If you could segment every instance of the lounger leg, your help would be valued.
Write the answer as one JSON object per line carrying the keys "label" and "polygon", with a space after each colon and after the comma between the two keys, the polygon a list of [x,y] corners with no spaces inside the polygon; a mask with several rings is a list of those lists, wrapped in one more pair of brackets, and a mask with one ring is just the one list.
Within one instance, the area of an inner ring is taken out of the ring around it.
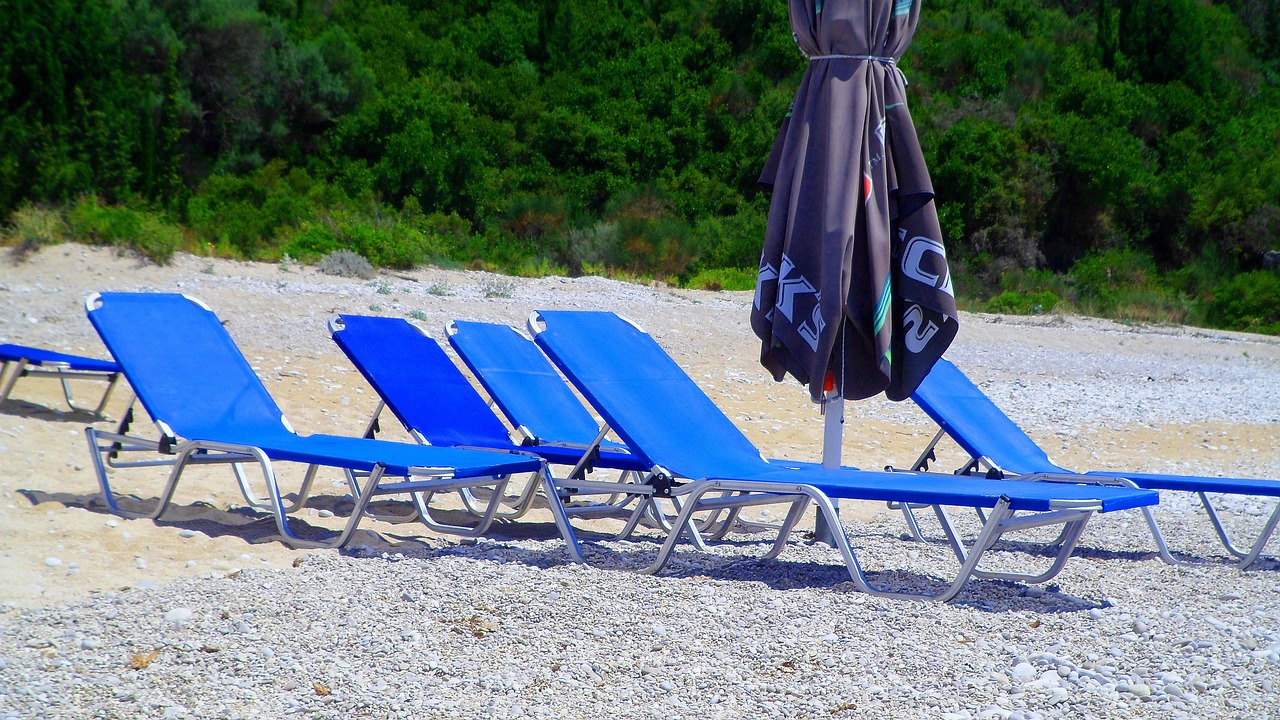
{"label": "lounger leg", "polygon": [[376,492],[377,486],[385,470],[385,466],[379,463],[374,466],[369,475],[364,490],[355,499],[355,505],[347,522],[339,536],[329,543],[323,545],[327,547],[342,547],[346,545],[362,519],[368,506]]}
{"label": "lounger leg", "polygon": [[3,387],[0,391],[0,404],[3,404],[8,398],[17,380],[24,374],[27,363],[26,358],[22,358],[15,361],[6,362],[0,370],[0,377],[4,377],[4,372],[8,370],[12,370],[4,382]]}
{"label": "lounger leg", "polygon": [[575,530],[569,521],[565,508],[559,497],[555,484],[548,469],[544,468],[541,479],[543,490],[556,525],[561,535],[564,540],[572,562],[586,564],[586,560],[584,556]]}
{"label": "lounger leg", "polygon": [[[887,591],[871,585],[858,561],[846,534],[839,524],[835,507],[825,495],[812,490],[810,497],[833,528],[841,528],[841,532],[833,532],[833,540],[844,561],[850,579],[859,590],[875,596],[926,601],[946,602],[953,599],[968,581],[982,554],[999,536],[999,520],[984,527],[967,558],[950,584],[941,592],[933,595]],[[998,506],[992,515],[993,519],[1004,519],[1004,508]]]}
{"label": "lounger leg", "polygon": [[[772,549],[763,557],[767,559],[774,559],[782,553],[789,541],[791,533],[802,518],[809,505],[808,498],[804,500],[791,503],[791,507],[783,522],[778,529],[778,534]],[[840,522],[838,512],[833,505],[833,513],[827,517],[829,527],[833,534],[844,535],[843,526]]]}
{"label": "lounger leg", "polygon": [[[354,506],[343,530],[335,537],[326,541],[313,541],[300,538],[289,528],[288,515],[270,461],[263,453],[255,448],[249,448],[245,452],[251,452],[258,461],[267,482],[278,529],[287,538],[286,542],[295,547],[337,548],[346,545],[362,520],[373,497],[392,492],[406,492],[416,497],[420,494],[430,497],[434,492],[421,493],[408,486],[386,488],[380,486],[386,468],[380,462],[373,467],[360,494],[354,498]],[[474,529],[436,522],[425,512],[422,519],[431,528],[449,533],[467,535],[478,535],[488,529],[496,503],[493,503],[488,513]],[[506,476],[497,481],[496,491],[500,495],[506,483]],[[478,485],[488,481],[478,479],[473,482]]]}
{"label": "lounger leg", "polygon": [[109,401],[122,376],[122,373],[112,373],[108,386],[93,413],[98,416],[102,416]]}
{"label": "lounger leg", "polygon": [[665,566],[681,536],[688,530],[696,545],[700,538],[692,522],[692,516],[702,495],[713,490],[713,486],[695,488],[682,502],[677,502],[678,513],[676,519],[672,523],[672,528],[652,564],[640,571],[645,574],[656,574]]}
{"label": "lounger leg", "polygon": [[891,509],[897,509],[901,511],[908,528],[911,539],[918,542],[925,542],[926,540],[920,528],[916,517],[914,511],[917,507],[925,507],[901,502],[890,502],[886,505]]}
{"label": "lounger leg", "polygon": [[80,406],[75,403],[69,383],[69,377],[65,375],[58,375],[64,396],[65,401],[69,408],[73,410],[100,416],[108,401],[112,391],[113,391],[119,378],[119,373],[111,373],[108,386],[96,407],[92,409]]}
{"label": "lounger leg", "polygon": [[[347,543],[362,517],[363,511],[376,491],[385,467],[380,464],[374,466],[363,493],[357,498],[356,506],[343,529],[337,536],[326,541],[308,540],[297,536],[289,525],[288,511],[282,497],[271,461],[262,451],[255,448],[248,448],[244,451],[253,455],[263,473],[270,499],[270,508],[274,516],[276,526],[286,543],[295,548],[334,548],[343,546]],[[308,468],[308,477],[315,477],[314,465]]]}
{"label": "lounger leg", "polygon": [[726,518],[714,527],[708,527],[709,523],[705,520],[698,525],[709,540],[721,540],[736,527],[741,527],[744,532],[761,532],[776,531],[780,529],[781,525],[777,523],[768,523],[743,519],[740,507],[735,507],[728,510]]}
{"label": "lounger leg", "polygon": [[[936,508],[961,563],[960,569],[942,591],[934,594],[897,592],[880,589],[869,582],[838,519],[837,509],[827,496],[815,488],[804,485],[770,485],[766,491],[759,482],[748,488],[732,481],[709,481],[696,484],[689,491],[674,527],[653,563],[642,571],[651,574],[660,571],[668,561],[677,543],[686,530],[695,532],[691,518],[697,510],[728,506],[737,499],[740,505],[794,503],[775,550],[785,545],[785,536],[803,510],[796,505],[806,505],[811,500],[832,527],[843,530],[834,534],[835,545],[842,557],[851,580],[858,589],[877,596],[920,600],[947,601],[954,598],[971,577],[988,577],[1041,583],[1057,575],[1069,557],[1088,520],[1093,515],[1093,510],[1065,510],[1015,517],[1006,499],[1001,499],[987,515],[988,519],[970,547],[965,548],[942,508]],[[1005,532],[1066,523],[1070,528],[1055,560],[1047,571],[1034,575],[978,570],[983,556]],[[754,494],[748,498],[717,498],[703,502],[702,497],[713,490],[730,490]]]}
{"label": "lounger leg", "polygon": [[[690,541],[697,550],[704,552],[710,551],[702,534],[698,530],[696,522],[690,519],[689,531],[690,537]],[[677,519],[683,512],[685,503],[692,501],[688,498],[684,499],[677,497],[672,497],[671,501],[677,513]],[[669,537],[673,534],[677,534],[684,531],[678,520],[669,522],[667,532]]]}
{"label": "lounger leg", "polygon": [[[1156,546],[1158,555],[1165,563],[1177,567],[1186,567],[1190,564],[1180,560],[1173,556],[1161,529],[1158,524],[1152,507],[1146,506],[1140,508]],[[1092,482],[1105,486],[1113,486],[1139,489],[1138,485],[1129,479],[1121,478],[1104,478],[1097,476],[1071,476],[1072,480]],[[1205,500],[1202,494],[1201,499]]]}
{"label": "lounger leg", "polygon": [[1278,523],[1280,523],[1280,502],[1276,507],[1249,551],[1238,549],[1231,540],[1219,515],[1205,492],[1198,492],[1201,502],[1205,509],[1221,542],[1227,551],[1239,560],[1238,568],[1244,569],[1251,565],[1260,555],[1265,548]]}
{"label": "lounger leg", "polygon": [[[752,491],[734,488],[720,487],[718,483],[698,484],[683,500],[677,517],[672,523],[673,528],[659,551],[657,558],[647,567],[640,571],[646,574],[657,574],[669,560],[680,538],[687,532],[696,547],[702,548],[700,533],[692,517],[694,513],[704,509],[699,507],[701,498],[709,492],[719,492],[724,498],[730,493],[748,494]],[[808,496],[798,490],[794,493],[761,495],[754,493],[754,500],[744,497],[741,504],[772,504],[789,503],[793,506],[775,544],[768,557],[776,557],[784,546],[790,531],[799,520],[809,500]]]}
{"label": "lounger leg", "polygon": [[1188,566],[1188,563],[1178,560],[1172,555],[1165,538],[1158,524],[1153,511],[1151,507],[1142,507],[1141,510],[1156,545],[1159,557],[1167,564],[1175,566]]}
{"label": "lounger leg", "polygon": [[[510,475],[492,480],[493,495],[486,509],[478,518],[477,524],[471,527],[446,523],[435,518],[430,508],[430,499],[436,492],[413,492],[412,496],[419,513],[419,519],[428,527],[437,531],[467,537],[476,537],[486,532],[491,525],[501,504],[504,491]],[[475,485],[491,484],[478,482]]]}
{"label": "lounger leg", "polygon": [[305,474],[303,481],[299,489],[296,501],[291,505],[286,508],[287,512],[291,513],[305,506],[309,498],[320,466],[315,464],[310,464]]}
{"label": "lounger leg", "polygon": [[125,510],[120,507],[112,490],[102,455],[105,450],[109,449],[99,445],[98,438],[98,431],[91,426],[85,428],[86,438],[89,445],[91,457],[100,486],[104,502],[113,513],[127,518],[153,518],[157,515],[152,515],[147,511],[137,513]]}
{"label": "lounger leg", "polygon": [[[964,565],[969,565],[969,561],[990,549],[1001,536],[1009,531],[1061,524],[1065,527],[1055,542],[1057,549],[1054,560],[1048,569],[1038,574],[1012,573],[979,569],[975,560],[968,572],[974,577],[989,579],[1003,579],[1035,584],[1047,581],[1058,574],[1068,560],[1092,515],[1092,511],[1061,511],[1044,513],[1023,517],[1016,517],[1003,501],[988,514],[989,520],[972,546],[966,549],[957,532],[941,506],[934,506],[936,512],[958,560]],[[989,542],[984,544],[981,537],[993,529]]]}
{"label": "lounger leg", "polygon": [[[949,585],[941,592],[932,595],[886,591],[875,587],[870,584],[856,559],[844,532],[836,535],[837,545],[843,556],[851,579],[860,590],[876,596],[943,602],[953,599],[973,575],[982,556],[995,542],[1002,532],[1001,522],[1009,515],[1007,503],[1002,500],[991,513],[989,521],[983,528],[978,537],[965,555],[959,570]],[[821,508],[823,501],[816,499]],[[943,528],[950,528],[947,522]]]}
{"label": "lounger leg", "polygon": [[650,497],[630,496],[639,500],[635,508],[629,517],[624,527],[614,538],[616,540],[625,540],[630,537],[643,519],[651,513],[662,514],[656,511],[655,504]]}
{"label": "lounger leg", "polygon": [[[273,501],[269,498],[263,499],[255,497],[251,489],[247,478],[240,463],[234,463],[232,468],[239,489],[248,506],[258,509],[271,509]],[[283,506],[287,513],[294,513],[305,505],[318,470],[319,466],[313,464],[308,467],[297,498],[292,504]],[[358,496],[358,490],[352,496]]]}
{"label": "lounger leg", "polygon": [[254,496],[249,486],[249,482],[240,463],[236,463],[231,466],[238,487],[247,504],[252,507],[259,509],[269,509],[271,503],[270,498],[264,499],[260,499]]}
{"label": "lounger leg", "polygon": [[[535,475],[529,481],[519,495],[502,497],[500,505],[510,509],[501,509],[496,513],[496,517],[511,520],[518,519],[524,515],[532,508],[534,499],[541,482]],[[464,489],[459,491],[460,498],[467,512],[477,516],[483,515],[485,511],[471,489]]]}
{"label": "lounger leg", "polygon": [[1250,566],[1260,555],[1262,551],[1266,546],[1278,523],[1280,523],[1280,503],[1278,503],[1276,508],[1268,520],[1251,550],[1246,556],[1242,558],[1239,565],[1240,569],[1244,569]]}
{"label": "lounger leg", "polygon": [[[660,506],[657,502],[652,502],[646,509],[646,515],[657,528],[664,532],[669,532],[672,530],[671,521],[665,514]],[[680,506],[677,498],[672,498],[675,513],[679,514]]]}

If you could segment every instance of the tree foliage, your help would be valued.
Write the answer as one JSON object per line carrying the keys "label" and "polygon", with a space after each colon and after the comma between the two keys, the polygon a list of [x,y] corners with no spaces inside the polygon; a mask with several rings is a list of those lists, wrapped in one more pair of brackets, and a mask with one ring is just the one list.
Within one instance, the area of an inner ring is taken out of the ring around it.
{"label": "tree foliage", "polygon": [[[0,4],[0,217],[46,218],[49,206],[107,219],[116,204],[163,215],[187,228],[186,243],[238,257],[316,257],[347,248],[385,265],[454,260],[512,270],[553,267],[679,277],[749,278],[758,254],[768,199],[755,181],[806,64],[791,40],[785,2],[759,0],[13,0]],[[1230,316],[1213,290],[1234,274],[1256,270],[1280,232],[1280,11],[1273,0],[926,0],[919,31],[903,62],[913,111],[934,177],[940,213],[962,294],[1032,307],[1007,293],[1044,292],[1089,303],[1103,301],[1059,287],[1011,287],[1045,269],[1061,277],[1100,258],[1148,258],[1151,271]]]}

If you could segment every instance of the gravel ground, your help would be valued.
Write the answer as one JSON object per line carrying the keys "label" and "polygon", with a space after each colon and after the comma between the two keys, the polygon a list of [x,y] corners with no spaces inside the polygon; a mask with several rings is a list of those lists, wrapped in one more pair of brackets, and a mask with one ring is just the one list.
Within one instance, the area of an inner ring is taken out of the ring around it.
{"label": "gravel ground", "polygon": [[[884,600],[854,592],[830,549],[809,543],[800,531],[779,561],[752,560],[760,538],[739,534],[710,554],[683,551],[659,578],[636,574],[657,549],[651,538],[591,544],[592,569],[570,564],[550,524],[538,521],[509,526],[473,543],[440,538],[400,545],[371,534],[347,551],[299,552],[191,530],[205,525],[117,520],[89,507],[93,487],[81,454],[36,467],[26,460],[78,428],[59,412],[8,403],[0,418],[5,474],[0,522],[20,533],[2,541],[7,603],[0,607],[0,718],[514,718],[518,717],[629,718],[979,718],[1280,717],[1280,563],[1271,558],[1242,573],[1229,565],[1192,496],[1164,495],[1157,514],[1187,566],[1161,564],[1139,515],[1120,512],[1095,519],[1064,573],[1043,588],[977,580],[947,605]],[[182,290],[211,304],[291,413],[315,431],[332,431],[339,415],[356,426],[371,402],[329,344],[322,325],[332,311],[406,315],[434,330],[453,316],[516,323],[537,307],[600,307],[624,312],[644,324],[767,453],[796,456],[812,449],[821,426],[799,389],[763,379],[745,323],[748,293],[694,293],[587,278],[513,281],[481,273],[427,270],[365,282],[328,278],[309,271],[180,256],[170,268],[155,268],[93,248],[53,248],[21,267],[0,263],[0,340],[101,355],[78,303],[95,288]],[[1280,477],[1280,344],[1271,338],[1179,328],[1130,326],[1071,317],[1021,319],[968,315],[950,357],[1068,465]],[[954,563],[933,524],[930,543],[905,542],[895,514],[846,504],[847,525],[863,563],[881,584],[915,588],[936,583]],[[893,460],[905,465],[931,431],[911,406],[870,401],[851,405],[847,459],[869,466]],[[1225,498],[1226,523],[1241,532],[1257,528],[1274,505],[1247,498]],[[1018,569],[1045,563],[1045,557],[1011,545],[992,559]],[[89,588],[74,584],[104,567],[115,575]],[[84,530],[50,547],[45,537],[72,525]],[[46,587],[41,595],[22,595],[29,573]],[[27,502],[61,492],[60,501]]]}

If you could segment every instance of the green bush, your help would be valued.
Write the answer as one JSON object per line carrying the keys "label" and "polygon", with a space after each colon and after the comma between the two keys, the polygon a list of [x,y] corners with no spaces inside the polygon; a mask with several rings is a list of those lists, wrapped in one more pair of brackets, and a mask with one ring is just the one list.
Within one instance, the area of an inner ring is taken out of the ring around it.
{"label": "green bush", "polygon": [[1259,270],[1238,275],[1224,282],[1215,289],[1206,309],[1206,315],[1210,322],[1217,327],[1274,335],[1280,335],[1280,276],[1271,271]]}
{"label": "green bush", "polygon": [[605,260],[611,266],[635,274],[653,273],[658,276],[673,277],[687,273],[698,253],[693,241],[694,237],[688,224],[675,214],[667,196],[656,188],[643,188],[622,196],[611,203],[607,216],[616,228],[616,242],[605,254]]}
{"label": "green bush", "polygon": [[758,266],[767,222],[767,214],[762,210],[743,206],[733,215],[725,217],[710,216],[700,219],[694,226],[690,239],[691,244],[700,251],[694,270],[702,270],[721,268],[748,268]]}
{"label": "green bush", "polygon": [[142,212],[137,235],[130,241],[123,243],[131,246],[156,264],[167,264],[185,239],[180,228],[165,221],[155,214]]}
{"label": "green bush", "polygon": [[271,259],[279,253],[281,242],[304,224],[316,222],[323,215],[348,208],[353,204],[345,195],[329,184],[315,180],[304,170],[289,167],[282,161],[274,161],[246,175],[216,174],[206,179],[187,206],[187,221],[201,238],[229,254],[248,259]]}
{"label": "green bush", "polygon": [[1006,291],[991,299],[988,304],[989,312],[1022,315],[1029,315],[1050,312],[1062,301],[1054,292],[1043,292],[1026,294],[1016,291]]}
{"label": "green bush", "polygon": [[426,239],[420,232],[406,225],[391,223],[380,226],[370,222],[355,222],[341,227],[339,232],[344,245],[353,249],[376,266],[403,269],[409,269],[425,261],[429,254]]}
{"label": "green bush", "polygon": [[73,236],[84,242],[135,249],[147,258],[158,264],[167,264],[184,240],[181,229],[152,212],[102,204],[96,196],[82,196],[67,213],[67,224]]}
{"label": "green bush", "polygon": [[69,234],[69,229],[61,213],[55,209],[31,204],[27,204],[15,211],[10,219],[6,240],[6,244],[12,244],[12,251],[16,257],[21,258],[45,246],[59,244],[66,241]]}
{"label": "green bush", "polygon": [[1152,288],[1158,276],[1154,261],[1148,254],[1126,248],[1092,253],[1075,263],[1068,275],[1075,283],[1075,288],[1082,301],[1095,304],[1102,309],[1112,307],[1125,293]]}
{"label": "green bush", "polygon": [[684,284],[687,288],[719,291],[723,290],[734,291],[755,290],[759,270],[751,268],[716,268],[699,271]]}
{"label": "green bush", "polygon": [[283,246],[283,253],[305,263],[312,263],[329,254],[345,248],[342,242],[328,225],[305,223]]}

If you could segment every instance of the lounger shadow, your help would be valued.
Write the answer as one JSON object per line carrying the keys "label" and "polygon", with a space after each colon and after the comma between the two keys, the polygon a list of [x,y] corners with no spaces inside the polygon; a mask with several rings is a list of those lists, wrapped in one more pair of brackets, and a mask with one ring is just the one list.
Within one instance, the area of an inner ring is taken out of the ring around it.
{"label": "lounger shadow", "polygon": [[[122,516],[159,518],[170,502],[183,471],[191,465],[230,465],[241,494],[250,505],[273,512],[278,530],[290,545],[305,547],[335,547],[347,543],[374,497],[407,494],[422,510],[433,493],[469,488],[490,488],[495,498],[474,526],[434,523],[426,512],[422,520],[437,531],[467,535],[483,533],[491,522],[510,474],[541,472],[542,461],[529,457],[317,434],[304,436],[296,433],[211,309],[184,295],[156,293],[101,293],[86,300],[88,317],[117,361],[139,404],[154,423],[157,435],[145,438],[130,432],[136,420],[132,403],[115,432],[85,430],[105,503]],[[354,488],[355,505],[343,530],[328,541],[302,538],[290,528],[288,514],[304,505],[320,466],[365,472],[363,487]],[[127,511],[120,506],[109,482],[109,469],[170,467],[168,478],[151,510]],[[284,461],[307,466],[296,502],[286,505],[275,475],[274,463]],[[253,492],[241,466],[254,463],[260,468],[269,497],[262,499]],[[153,456],[143,460],[125,460],[140,454]]]}
{"label": "lounger shadow", "polygon": [[[939,361],[911,397],[940,428],[913,467],[924,470],[935,457],[934,451],[941,438],[949,435],[971,458],[958,472],[985,471],[995,474],[1058,473],[1074,474],[1081,482],[1115,483],[1153,490],[1173,490],[1197,493],[1219,539],[1228,552],[1239,560],[1239,567],[1246,568],[1255,562],[1265,548],[1280,518],[1280,480],[1221,478],[1165,474],[1098,471],[1078,473],[1061,467],[958,368],[944,358]],[[1231,539],[1207,493],[1237,494],[1277,499],[1277,505],[1248,549],[1240,548]],[[1144,514],[1162,559],[1172,564],[1181,564],[1171,554],[1164,536],[1149,508],[1144,508]],[[908,508],[903,508],[913,533],[919,536]]]}

